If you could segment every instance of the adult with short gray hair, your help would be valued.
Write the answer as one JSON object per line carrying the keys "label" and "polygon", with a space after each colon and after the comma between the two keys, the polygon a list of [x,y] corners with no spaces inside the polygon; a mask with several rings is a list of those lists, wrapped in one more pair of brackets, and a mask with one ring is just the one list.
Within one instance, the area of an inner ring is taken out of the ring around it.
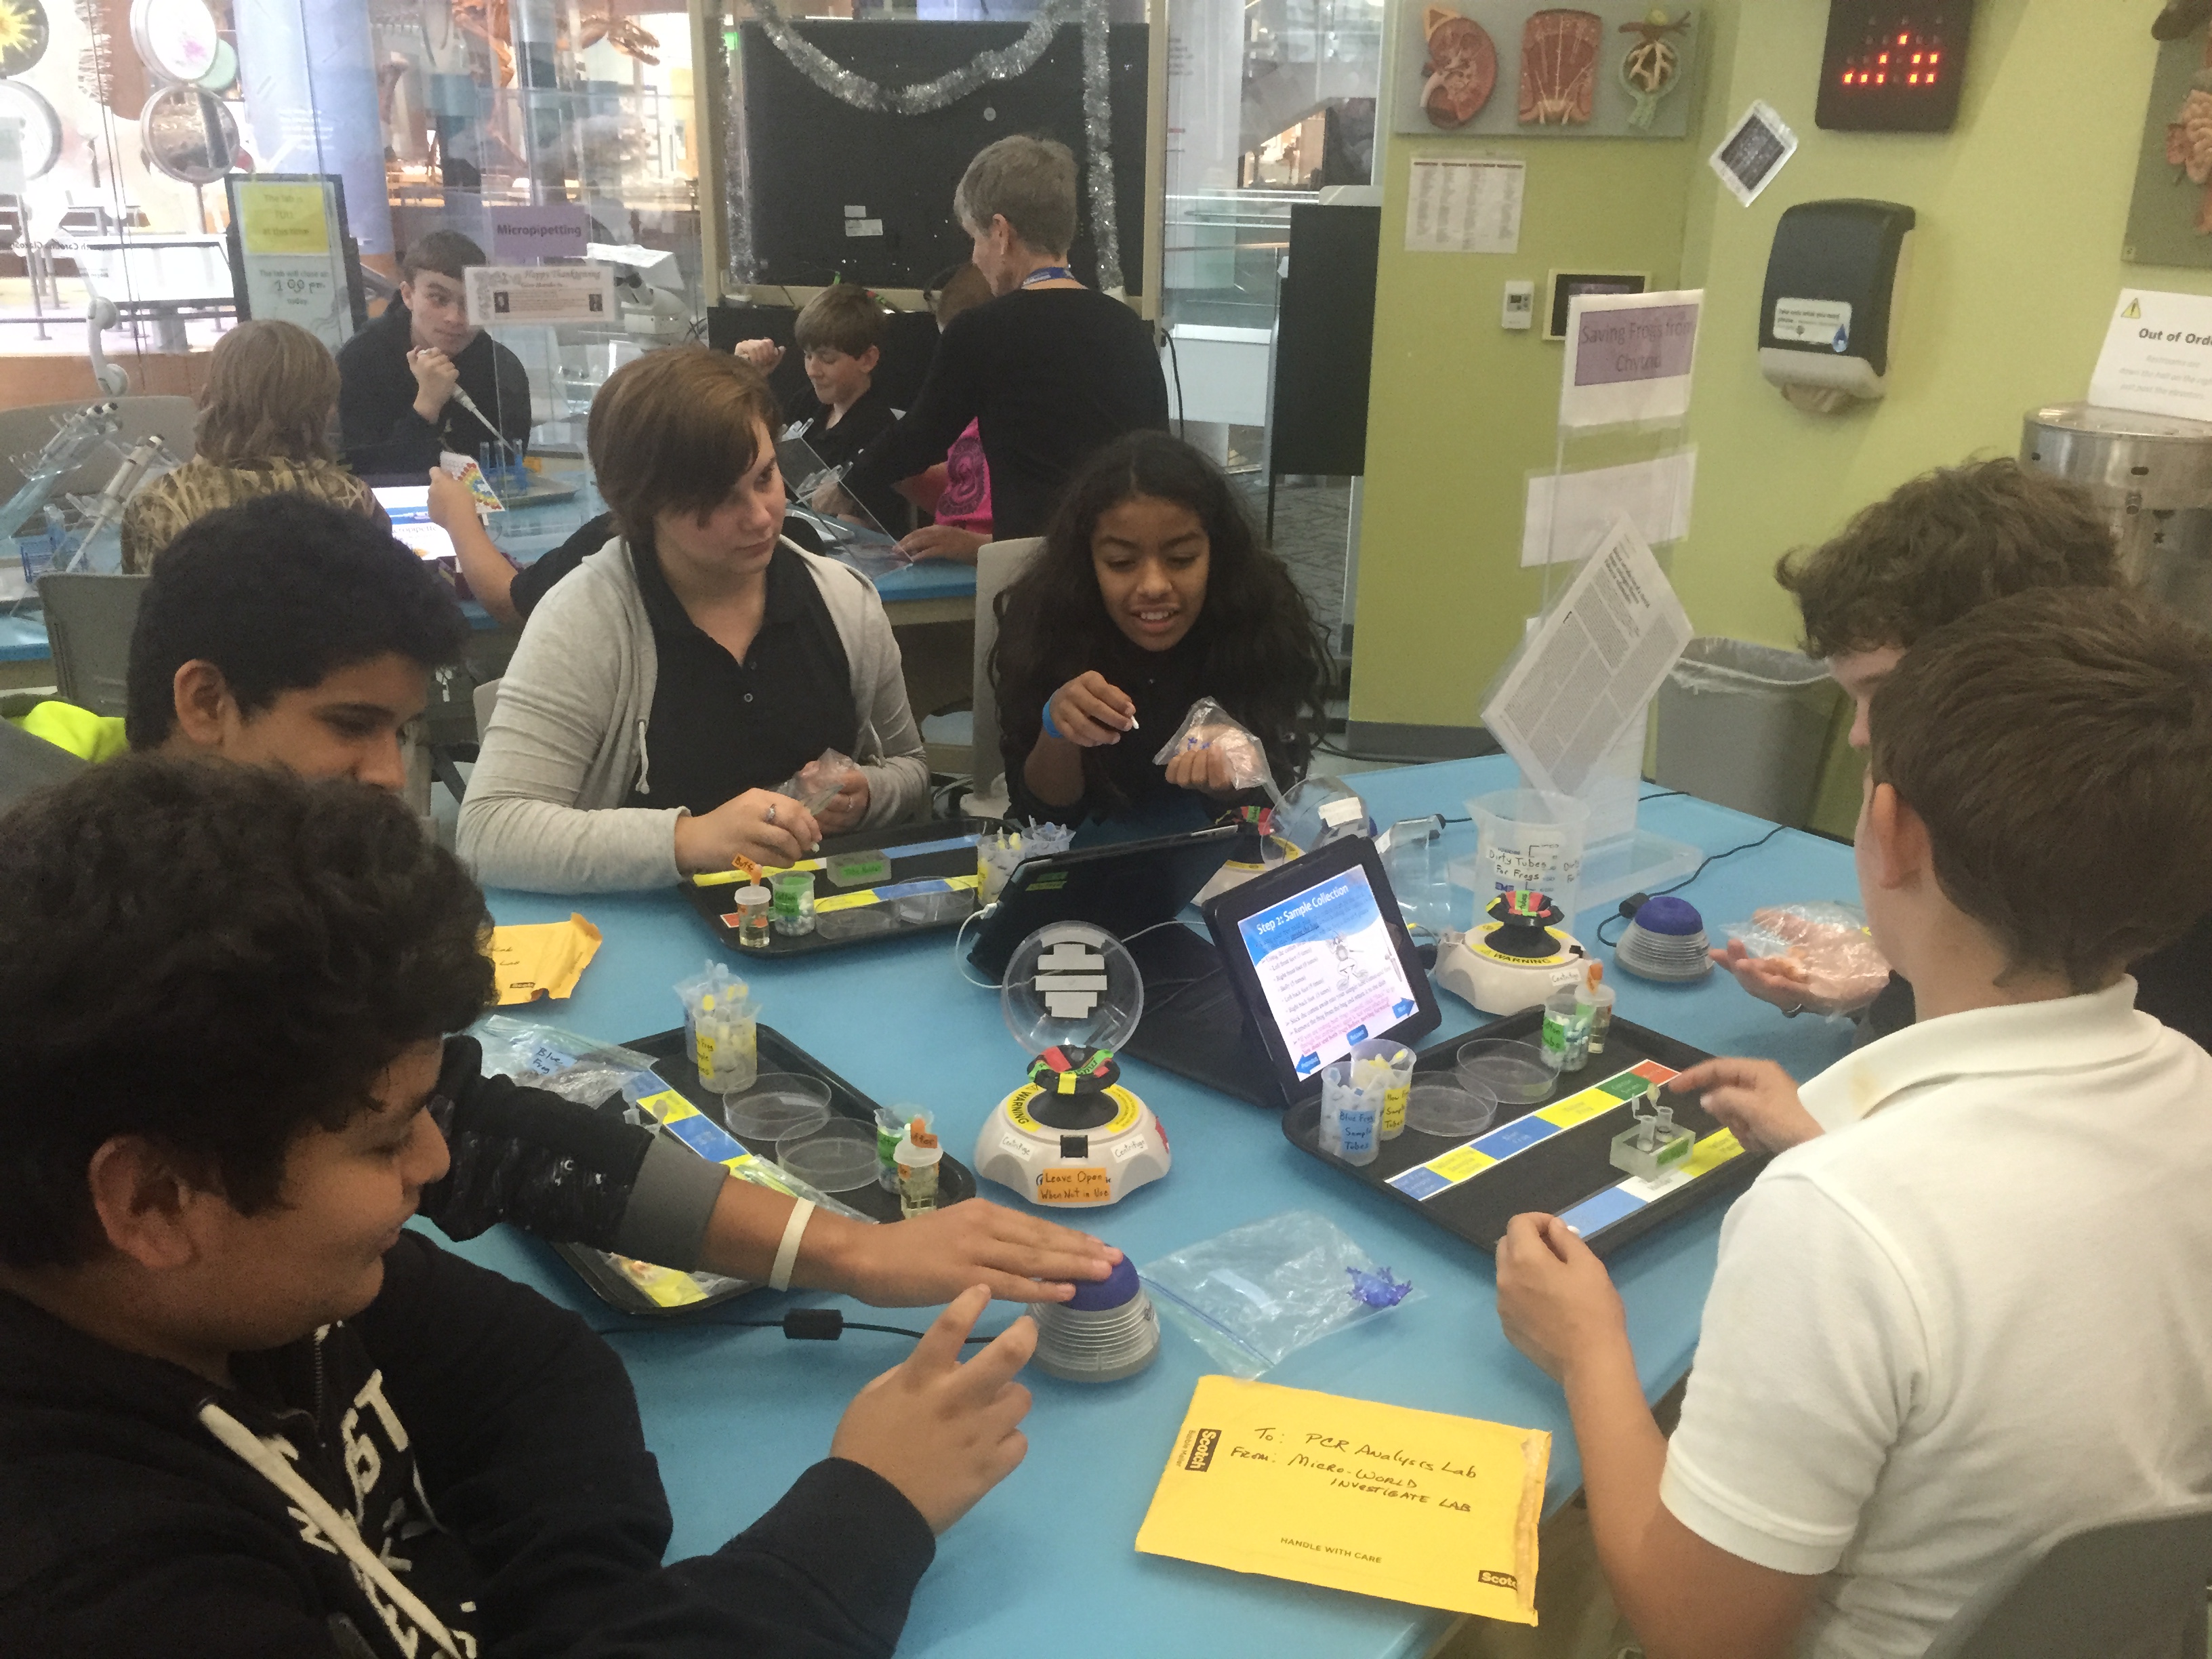
{"label": "adult with short gray hair", "polygon": [[1130,431],[1168,428],[1167,392],[1150,327],[1121,301],[1077,282],[1066,263],[1078,224],[1075,159],[1066,146],[1042,137],[1012,137],[988,146],[973,159],[955,191],[954,210],[973,243],[973,259],[995,297],[954,319],[945,328],[915,405],[856,460],[845,482],[881,518],[897,508],[890,487],[939,463],[971,421],[977,423],[992,482],[994,535],[1006,538],[1042,535],[1064,481],[1097,449]]}

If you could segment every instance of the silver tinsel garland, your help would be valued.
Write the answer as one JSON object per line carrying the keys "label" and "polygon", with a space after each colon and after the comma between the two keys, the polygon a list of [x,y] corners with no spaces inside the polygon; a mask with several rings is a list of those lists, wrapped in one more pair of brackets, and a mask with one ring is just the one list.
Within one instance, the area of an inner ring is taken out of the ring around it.
{"label": "silver tinsel garland", "polygon": [[[994,82],[1012,79],[1028,71],[1050,46],[1059,29],[1069,21],[1079,22],[1083,37],[1082,76],[1088,196],[1102,288],[1118,291],[1122,286],[1111,149],[1108,0],[1046,0],[1016,43],[980,53],[966,65],[925,82],[888,88],[840,65],[798,33],[769,0],[755,0],[755,13],[768,39],[786,58],[823,90],[858,109],[903,116],[941,109]],[[749,281],[754,274],[744,204],[746,157],[735,155],[731,260],[734,273]],[[734,110],[731,125],[733,150],[742,147]]]}

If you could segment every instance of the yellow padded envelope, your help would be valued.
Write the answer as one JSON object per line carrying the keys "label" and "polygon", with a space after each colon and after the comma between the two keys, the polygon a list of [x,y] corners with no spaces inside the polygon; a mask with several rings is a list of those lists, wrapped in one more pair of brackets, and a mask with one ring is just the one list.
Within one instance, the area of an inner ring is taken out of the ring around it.
{"label": "yellow padded envelope", "polygon": [[1547,1432],[1218,1376],[1202,1377],[1135,1544],[1138,1551],[1533,1626],[1537,1534],[1551,1440]]}
{"label": "yellow padded envelope", "polygon": [[488,952],[495,966],[500,1006],[509,1006],[544,998],[564,999],[570,995],[603,941],[599,929],[576,912],[566,922],[495,927]]}

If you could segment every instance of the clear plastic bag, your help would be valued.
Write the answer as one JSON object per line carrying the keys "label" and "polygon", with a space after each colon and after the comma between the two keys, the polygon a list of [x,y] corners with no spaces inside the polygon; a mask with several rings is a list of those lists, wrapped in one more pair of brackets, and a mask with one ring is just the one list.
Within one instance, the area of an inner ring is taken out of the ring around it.
{"label": "clear plastic bag", "polygon": [[597,1107],[619,1091],[632,1122],[643,1121],[633,1103],[642,1096],[656,1093],[667,1086],[653,1072],[649,1056],[614,1045],[599,1042],[554,1026],[493,1013],[480,1020],[472,1031],[483,1051],[482,1069],[486,1075],[505,1075],[521,1085],[545,1090],[578,1103]]}
{"label": "clear plastic bag", "polygon": [[1285,793],[1276,826],[1279,834],[1301,853],[1310,853],[1339,840],[1370,833],[1370,820],[1363,799],[1338,778],[1317,774],[1307,776]]}
{"label": "clear plastic bag", "polygon": [[819,813],[837,795],[849,776],[860,769],[854,759],[833,749],[825,749],[820,756],[806,763],[793,776],[778,786],[774,792],[799,802],[810,814]]}
{"label": "clear plastic bag", "polygon": [[1154,757],[1155,763],[1164,767],[1177,754],[1210,748],[1226,757],[1230,765],[1229,784],[1235,790],[1264,789],[1280,805],[1283,798],[1277,788],[1263,744],[1211,697],[1202,697],[1192,705],[1176,734]]}
{"label": "clear plastic bag", "polygon": [[1256,1377],[1311,1342],[1369,1321],[1420,1294],[1407,1282],[1397,1280],[1327,1218],[1313,1212],[1292,1211],[1263,1219],[1186,1248],[1140,1268],[1140,1277],[1159,1310],[1188,1332],[1224,1370],[1240,1377]]}
{"label": "clear plastic bag", "polygon": [[1848,1013],[1865,1006],[1887,986],[1892,969],[1868,932],[1863,914],[1855,907],[1834,902],[1820,901],[1761,907],[1749,921],[1724,923],[1722,931],[1731,942],[1741,945],[1753,957],[1782,960],[1784,972],[1804,988],[1803,1006],[1819,1013]]}

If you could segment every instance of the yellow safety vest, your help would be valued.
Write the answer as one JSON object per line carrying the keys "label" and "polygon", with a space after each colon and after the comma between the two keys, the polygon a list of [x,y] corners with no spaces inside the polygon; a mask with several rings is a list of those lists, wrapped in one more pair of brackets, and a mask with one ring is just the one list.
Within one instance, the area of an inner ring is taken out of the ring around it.
{"label": "yellow safety vest", "polygon": [[128,750],[123,718],[106,717],[62,701],[50,700],[35,704],[28,713],[10,721],[27,733],[41,738],[87,762],[97,763],[118,757]]}

